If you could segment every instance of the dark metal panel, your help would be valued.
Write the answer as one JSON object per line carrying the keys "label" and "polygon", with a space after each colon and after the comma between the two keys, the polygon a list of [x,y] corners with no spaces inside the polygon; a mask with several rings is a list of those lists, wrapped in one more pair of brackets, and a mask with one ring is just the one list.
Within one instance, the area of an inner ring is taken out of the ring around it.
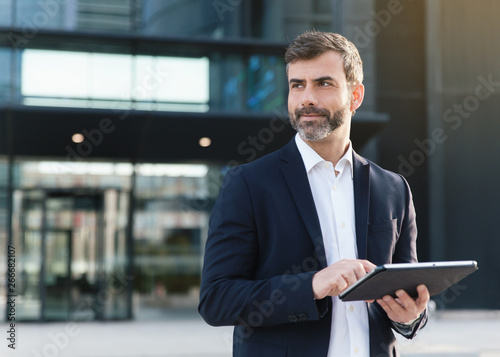
{"label": "dark metal panel", "polygon": [[9,134],[7,128],[7,112],[8,111],[4,110],[0,112],[0,155],[6,155],[8,152],[8,142]]}
{"label": "dark metal panel", "polygon": [[[441,126],[447,138],[441,145],[442,150],[441,167],[435,167],[433,174],[439,175],[443,182],[440,198],[441,206],[429,208],[431,213],[437,212],[443,219],[443,236],[431,238],[442,240],[442,260],[473,259],[478,261],[479,270],[438,300],[441,307],[448,308],[500,309],[500,287],[497,283],[500,270],[498,259],[500,244],[497,223],[500,212],[498,204],[500,196],[498,155],[500,151],[500,123],[499,119],[500,107],[500,66],[498,60],[500,49],[497,45],[498,41],[500,5],[498,1],[484,0],[473,2],[462,0],[441,0],[439,4],[440,16],[436,17],[434,27],[439,29],[435,47],[431,49],[436,53],[437,63],[432,64],[440,69],[437,88],[430,104],[441,109],[429,122],[434,126]],[[433,155],[429,160],[436,160]]]}
{"label": "dark metal panel", "polygon": [[[140,162],[190,162],[201,161],[225,163],[244,163],[280,148],[291,139],[295,132],[291,127],[286,116],[279,114],[192,113],[158,112],[142,112],[138,111],[118,112],[111,110],[100,110],[30,107],[19,107],[12,109],[13,121],[13,152],[16,157],[23,156],[53,158],[72,161],[93,160],[110,160]],[[352,129],[352,138],[355,148],[360,148],[370,138],[384,126],[388,119],[387,115],[359,112],[353,120]],[[71,140],[73,133],[82,133],[87,138],[83,143],[75,144]],[[213,144],[206,148],[200,146],[198,142],[201,137],[209,137]],[[7,153],[0,150],[0,155]]]}
{"label": "dark metal panel", "polygon": [[[377,69],[376,92],[377,110],[389,113],[391,119],[389,124],[383,129],[378,137],[379,157],[379,163],[382,167],[404,175],[408,181],[412,190],[417,216],[419,235],[417,246],[420,260],[424,261],[429,259],[428,213],[428,172],[425,160],[417,165],[408,165],[401,163],[408,160],[417,147],[415,141],[427,138],[426,85],[425,75],[426,71],[425,32],[425,1],[413,2],[408,1],[401,4],[401,11],[396,14],[391,15],[390,23],[385,27],[380,27],[380,32],[376,37]],[[389,0],[375,1],[377,13],[386,11],[393,3]]]}
{"label": "dark metal panel", "polygon": [[440,106],[441,110],[436,117],[433,124],[442,126],[446,134],[446,140],[442,145],[443,156],[441,167],[432,173],[442,177],[443,189],[439,197],[442,205],[430,208],[432,212],[443,216],[443,235],[432,239],[443,241],[442,259],[477,259],[480,269],[476,274],[460,284],[460,288],[450,293],[441,300],[444,308],[481,308],[498,309],[500,305],[500,287],[490,282],[498,280],[500,269],[497,263],[500,246],[496,224],[500,211],[496,202],[500,199],[498,180],[500,171],[496,162],[498,157],[500,128],[498,120],[499,107],[498,84],[498,47],[491,44],[497,42],[496,36],[499,28],[496,14],[500,11],[498,3],[483,0],[480,5],[464,1],[440,1],[441,14],[438,25],[440,30],[438,38],[440,46],[434,48],[440,60],[436,65],[441,71],[439,78],[440,85],[432,103]]}
{"label": "dark metal panel", "polygon": [[287,44],[242,38],[234,39],[210,39],[177,37],[158,37],[129,34],[107,34],[39,29],[36,36],[27,40],[22,28],[8,28],[0,27],[0,47],[30,48],[39,49],[64,50],[115,53],[129,53],[134,49],[136,53],[145,55],[188,56],[207,56],[215,52],[232,54],[236,53],[241,55],[254,54],[284,55]]}

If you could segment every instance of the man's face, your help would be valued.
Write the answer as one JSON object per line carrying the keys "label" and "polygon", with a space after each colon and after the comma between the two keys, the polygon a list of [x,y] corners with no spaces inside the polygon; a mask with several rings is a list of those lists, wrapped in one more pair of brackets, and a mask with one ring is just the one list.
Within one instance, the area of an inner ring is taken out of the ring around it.
{"label": "man's face", "polygon": [[292,126],[304,140],[313,141],[320,140],[326,137],[336,129],[346,123],[350,123],[351,113],[351,101],[343,65],[343,60],[338,52],[328,51],[317,57],[310,60],[298,60],[290,64],[288,70],[289,91],[288,104],[289,115]]}

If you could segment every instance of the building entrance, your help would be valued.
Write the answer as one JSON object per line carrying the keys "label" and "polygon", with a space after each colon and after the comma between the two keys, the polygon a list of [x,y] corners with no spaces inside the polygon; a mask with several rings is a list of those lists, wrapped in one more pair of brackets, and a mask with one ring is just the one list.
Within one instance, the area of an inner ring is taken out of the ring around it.
{"label": "building entrance", "polygon": [[14,195],[13,236],[18,255],[18,294],[19,300],[18,313],[21,320],[49,321],[86,320],[103,320],[129,317],[130,311],[131,278],[126,275],[127,264],[126,221],[123,209],[123,201],[127,197],[112,189],[102,190],[73,189],[69,190],[31,190],[17,190]]}

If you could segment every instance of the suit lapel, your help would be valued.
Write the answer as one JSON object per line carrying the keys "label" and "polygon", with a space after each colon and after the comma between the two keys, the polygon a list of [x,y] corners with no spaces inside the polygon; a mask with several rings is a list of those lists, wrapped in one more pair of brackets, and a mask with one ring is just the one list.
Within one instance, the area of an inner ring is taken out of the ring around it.
{"label": "suit lapel", "polygon": [[358,259],[367,259],[367,236],[370,194],[370,183],[369,176],[370,166],[368,162],[356,153],[353,151],[354,173],[353,183],[354,187],[355,215],[356,233],[356,237],[358,253]]}
{"label": "suit lapel", "polygon": [[285,162],[282,166],[281,169],[297,208],[312,240],[315,248],[315,252],[322,267],[327,267],[326,257],[319,220],[304,164],[296,145],[294,138],[282,150],[281,160]]}

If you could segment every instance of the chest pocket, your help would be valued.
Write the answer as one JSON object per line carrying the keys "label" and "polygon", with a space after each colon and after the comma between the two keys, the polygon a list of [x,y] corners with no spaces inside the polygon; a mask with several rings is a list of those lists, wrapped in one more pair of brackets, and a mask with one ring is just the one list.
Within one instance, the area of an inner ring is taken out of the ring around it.
{"label": "chest pocket", "polygon": [[395,218],[390,220],[374,224],[369,224],[368,227],[368,234],[371,235],[375,235],[381,233],[387,232],[388,231],[392,231],[397,229],[397,219]]}

